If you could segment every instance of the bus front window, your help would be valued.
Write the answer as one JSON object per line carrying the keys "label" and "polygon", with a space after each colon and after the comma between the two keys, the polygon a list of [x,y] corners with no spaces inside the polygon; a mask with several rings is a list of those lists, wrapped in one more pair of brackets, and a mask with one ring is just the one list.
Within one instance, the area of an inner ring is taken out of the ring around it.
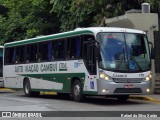
{"label": "bus front window", "polygon": [[100,56],[101,56],[99,60],[99,67],[103,69],[111,70],[116,71],[144,71],[150,69],[150,61],[148,43],[145,35],[140,34],[122,33],[99,33],[98,36],[100,44]]}

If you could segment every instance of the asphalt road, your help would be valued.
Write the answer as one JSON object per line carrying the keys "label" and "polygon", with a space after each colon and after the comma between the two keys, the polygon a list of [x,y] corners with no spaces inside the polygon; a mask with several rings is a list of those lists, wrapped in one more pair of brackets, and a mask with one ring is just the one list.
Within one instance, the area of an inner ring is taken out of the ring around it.
{"label": "asphalt road", "polygon": [[[87,98],[85,102],[81,103],[76,102],[72,101],[68,98],[61,98],[57,96],[53,95],[43,95],[36,97],[25,97],[23,91],[20,91],[16,92],[7,90],[7,91],[2,90],[1,92],[0,90],[0,111],[47,111],[160,111],[160,107],[159,103],[152,102],[148,101],[136,100],[129,99],[127,102],[123,103],[117,101],[117,99],[100,97],[91,97]],[[90,118],[83,117],[83,120],[91,120],[96,119],[98,118],[93,117],[95,118],[88,117]],[[69,117],[62,118],[53,118],[55,119],[63,119],[70,120],[70,118]],[[18,120],[21,118],[11,118],[14,120]],[[81,118],[77,117],[73,119],[75,120],[75,119],[79,120]],[[141,117],[142,120],[144,120],[148,118]],[[27,118],[27,120],[31,120],[34,118]],[[104,119],[106,120],[105,118],[100,117],[99,119]],[[108,117],[107,119],[112,120],[113,119]],[[41,120],[43,120],[43,118],[37,118]],[[131,119],[138,119],[136,118],[128,118]],[[114,118],[118,120],[120,118]],[[47,118],[45,119],[49,119],[51,118]]]}

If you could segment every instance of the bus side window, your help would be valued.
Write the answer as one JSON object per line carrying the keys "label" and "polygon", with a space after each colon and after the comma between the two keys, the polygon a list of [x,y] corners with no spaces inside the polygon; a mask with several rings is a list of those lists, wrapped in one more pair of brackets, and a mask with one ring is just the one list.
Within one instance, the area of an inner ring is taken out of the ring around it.
{"label": "bus side window", "polygon": [[76,37],[72,37],[71,40],[70,45],[71,43],[70,53],[70,57],[71,59],[75,59],[76,57]]}
{"label": "bus side window", "polygon": [[42,59],[42,43],[38,43],[38,50],[36,51],[38,51],[36,55],[36,59],[39,63]]}
{"label": "bus side window", "polygon": [[26,63],[29,63],[29,54],[26,54]]}
{"label": "bus side window", "polygon": [[20,63],[24,63],[25,59],[25,46],[20,46],[19,49],[19,61]]}
{"label": "bus side window", "polygon": [[66,42],[66,46],[68,47],[65,48],[66,52],[65,50],[66,58],[67,59],[74,59],[81,58],[81,48],[82,50],[81,41],[81,37],[80,36],[76,36],[76,37],[67,38]]}
{"label": "bus side window", "polygon": [[25,56],[25,46],[18,46],[20,47],[16,47],[16,53],[15,62],[16,64],[21,63],[23,63],[25,59],[24,60]]}
{"label": "bus side window", "polygon": [[26,63],[29,63],[29,45],[26,45]]}
{"label": "bus side window", "polygon": [[42,44],[42,51],[41,55],[42,57],[42,61],[47,61],[48,59],[48,44],[49,43],[45,42],[40,43]]}
{"label": "bus side window", "polygon": [[56,41],[52,41],[52,45],[51,56],[51,61],[55,61],[53,60],[57,59],[57,53],[56,55],[57,47],[57,42]]}
{"label": "bus side window", "polygon": [[47,56],[48,55],[47,57],[49,58],[47,58],[49,62],[50,60],[51,62],[51,56],[52,48],[52,44],[50,40],[48,43],[48,49],[47,54],[48,52]]}
{"label": "bus side window", "polygon": [[64,60],[65,59],[64,50],[64,40],[60,40],[59,42],[58,40],[58,48],[57,50],[58,54],[58,59]]}
{"label": "bus side window", "polygon": [[5,62],[4,60],[5,64],[11,64],[15,61],[13,61],[14,53],[14,48],[6,48],[5,51]]}
{"label": "bus side window", "polygon": [[32,45],[27,45],[27,62],[36,62],[37,50],[37,44],[30,44]]}
{"label": "bus side window", "polygon": [[80,57],[81,53],[81,41],[80,37],[76,37],[76,41],[75,46],[76,47],[75,52],[75,56],[76,58],[80,58],[81,56]]}
{"label": "bus side window", "polygon": [[12,63],[15,63],[16,59],[16,48],[14,48],[13,51],[12,59]]}
{"label": "bus side window", "polygon": [[12,64],[16,63],[16,64],[20,63],[24,63],[25,61],[25,46],[18,46],[20,47],[6,48],[5,53],[5,64]]}
{"label": "bus side window", "polygon": [[30,47],[30,61],[32,62],[36,62],[37,49],[37,44],[32,44]]}
{"label": "bus side window", "polygon": [[19,56],[17,54],[15,62],[17,65],[19,62]]}
{"label": "bus side window", "polygon": [[70,58],[71,48],[71,42],[70,38],[67,38],[66,41],[66,51],[65,52],[66,58],[68,61],[71,57]]}
{"label": "bus side window", "polygon": [[63,40],[59,40],[57,41],[53,41],[52,44],[52,58],[51,56],[52,60],[54,59],[55,60],[64,60],[65,59],[64,50],[64,45],[65,41]]}

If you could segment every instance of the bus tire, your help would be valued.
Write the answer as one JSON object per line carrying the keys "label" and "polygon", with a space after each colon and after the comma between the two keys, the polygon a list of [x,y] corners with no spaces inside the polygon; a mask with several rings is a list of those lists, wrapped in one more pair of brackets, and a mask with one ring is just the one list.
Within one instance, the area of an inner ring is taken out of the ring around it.
{"label": "bus tire", "polygon": [[84,97],[82,93],[82,87],[80,81],[78,79],[74,81],[72,85],[72,99],[77,102],[79,102],[83,101]]}
{"label": "bus tire", "polygon": [[117,96],[118,101],[122,102],[126,102],[129,98],[129,95],[119,95],[121,96]]}
{"label": "bus tire", "polygon": [[30,97],[34,96],[38,96],[40,92],[35,92],[31,91],[31,87],[30,82],[27,78],[24,82],[23,88],[24,90],[25,96]]}

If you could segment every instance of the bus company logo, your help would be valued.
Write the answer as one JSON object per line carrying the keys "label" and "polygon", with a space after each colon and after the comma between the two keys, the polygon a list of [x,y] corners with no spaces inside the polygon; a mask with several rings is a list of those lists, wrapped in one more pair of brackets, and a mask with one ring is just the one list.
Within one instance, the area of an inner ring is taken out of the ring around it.
{"label": "bus company logo", "polygon": [[12,117],[11,114],[11,112],[2,112],[2,117],[7,117],[5,118]]}
{"label": "bus company logo", "polygon": [[59,71],[67,71],[67,64],[65,63],[59,63]]}
{"label": "bus company logo", "polygon": [[75,62],[74,64],[74,68],[78,68],[78,62]]}
{"label": "bus company logo", "polygon": [[115,74],[117,73],[113,74],[113,78],[127,78],[127,74]]}
{"label": "bus company logo", "polygon": [[77,68],[83,63],[79,62],[75,62],[74,64],[74,68]]}

